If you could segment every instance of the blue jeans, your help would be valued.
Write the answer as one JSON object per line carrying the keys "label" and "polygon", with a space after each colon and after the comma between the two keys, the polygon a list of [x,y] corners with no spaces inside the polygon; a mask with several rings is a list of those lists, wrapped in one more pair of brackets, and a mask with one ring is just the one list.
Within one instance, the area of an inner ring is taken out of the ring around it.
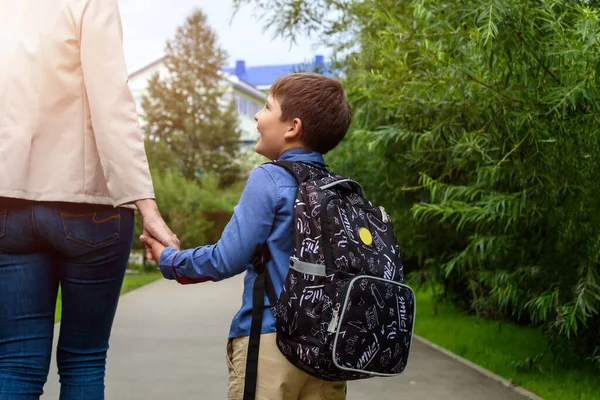
{"label": "blue jeans", "polygon": [[110,333],[132,243],[134,224],[133,210],[105,206],[65,203],[42,203],[0,198],[0,400],[28,400],[39,399],[46,381],[51,357],[55,308],[59,283],[62,294],[62,313],[57,352],[57,360],[61,386],[60,400],[104,400],[104,382],[106,358]]}

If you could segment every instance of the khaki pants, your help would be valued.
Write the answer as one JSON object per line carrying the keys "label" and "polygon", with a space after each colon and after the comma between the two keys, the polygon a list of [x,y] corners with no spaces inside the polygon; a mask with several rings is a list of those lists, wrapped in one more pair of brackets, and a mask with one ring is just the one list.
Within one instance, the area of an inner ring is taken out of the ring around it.
{"label": "khaki pants", "polygon": [[[257,381],[256,400],[346,400],[345,392],[346,382],[329,382],[315,378],[294,366],[281,354],[276,344],[276,333],[261,335]],[[227,345],[227,360],[229,371],[228,400],[242,400],[244,388],[246,359],[249,337],[239,337],[234,339],[229,339]]]}

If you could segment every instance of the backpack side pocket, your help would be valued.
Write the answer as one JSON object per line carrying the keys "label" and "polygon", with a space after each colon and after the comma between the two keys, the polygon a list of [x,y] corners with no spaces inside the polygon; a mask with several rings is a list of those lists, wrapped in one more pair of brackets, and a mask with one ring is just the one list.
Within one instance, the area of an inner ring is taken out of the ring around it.
{"label": "backpack side pocket", "polygon": [[402,373],[408,360],[412,339],[416,309],[415,295],[411,288],[403,284],[377,277],[361,275],[351,280],[345,292],[345,299],[340,311],[340,315],[333,346],[333,363],[341,370],[373,376],[393,376]]}

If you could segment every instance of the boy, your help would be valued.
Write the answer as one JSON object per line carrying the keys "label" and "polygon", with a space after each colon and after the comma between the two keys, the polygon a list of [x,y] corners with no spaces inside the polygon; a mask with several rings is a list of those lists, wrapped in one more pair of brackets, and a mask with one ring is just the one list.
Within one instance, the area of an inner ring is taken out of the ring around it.
{"label": "boy", "polygon": [[[229,400],[242,400],[244,389],[245,367],[252,308],[252,287],[257,274],[252,265],[254,253],[266,243],[271,254],[267,267],[278,297],[283,286],[294,250],[294,206],[297,184],[293,176],[281,167],[265,164],[255,169],[249,177],[239,203],[234,210],[234,214],[217,244],[180,251],[162,245],[150,237],[141,236],[142,240],[152,248],[154,259],[158,261],[163,276],[168,279],[190,280],[194,282],[222,280],[246,271],[242,307],[232,320],[227,346],[227,359],[229,371]],[[345,136],[351,121],[351,112],[342,87],[336,80],[316,74],[303,73],[289,75],[278,79],[272,87],[265,106],[255,115],[259,136],[255,148],[256,152],[272,160],[302,161],[324,166],[323,155],[334,148]],[[328,382],[311,376],[294,366],[280,353],[275,340],[275,322],[266,298],[261,331],[256,398],[270,400],[345,399],[346,384],[342,382]]]}

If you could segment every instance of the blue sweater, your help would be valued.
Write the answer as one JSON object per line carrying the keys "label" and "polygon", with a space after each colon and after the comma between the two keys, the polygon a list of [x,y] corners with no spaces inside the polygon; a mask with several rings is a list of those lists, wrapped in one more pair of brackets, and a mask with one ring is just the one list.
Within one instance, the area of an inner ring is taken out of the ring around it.
{"label": "blue sweater", "polygon": [[[234,209],[234,213],[217,244],[180,251],[167,247],[161,255],[159,266],[164,277],[168,279],[175,279],[175,274],[189,278],[219,281],[245,272],[244,285],[241,308],[233,319],[228,338],[248,336],[250,331],[252,303],[252,291],[256,273],[252,265],[252,257],[257,250],[266,242],[271,253],[271,259],[267,265],[276,292],[279,297],[289,268],[289,260],[294,251],[293,209],[297,188],[297,184],[293,176],[283,168],[267,163],[255,169],[249,177],[239,203]],[[324,164],[324,160],[320,153],[304,151],[300,149],[292,149],[282,154],[278,160],[299,161]],[[263,313],[262,334],[275,332],[275,323],[274,318],[268,306],[269,302],[265,294],[265,309]]]}

